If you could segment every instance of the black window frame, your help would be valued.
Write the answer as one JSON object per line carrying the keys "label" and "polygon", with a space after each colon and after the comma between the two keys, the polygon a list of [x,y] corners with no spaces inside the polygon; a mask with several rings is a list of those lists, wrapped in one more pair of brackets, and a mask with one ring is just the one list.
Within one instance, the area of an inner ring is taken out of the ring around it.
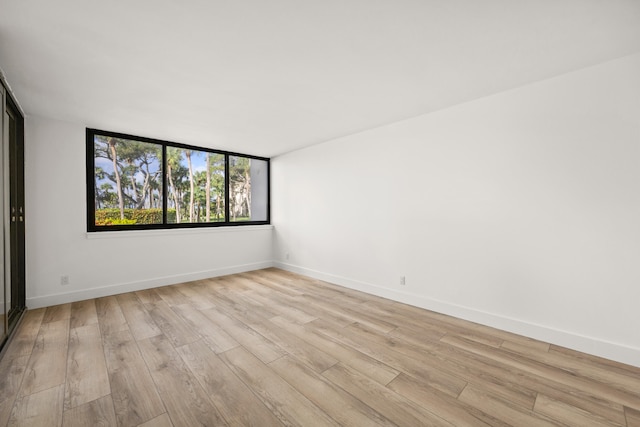
{"label": "black window frame", "polygon": [[[87,232],[129,231],[138,230],[152,230],[202,228],[238,226],[265,225],[270,224],[271,199],[270,172],[270,158],[202,147],[134,135],[91,128],[86,128],[86,172]],[[96,135],[104,136],[156,144],[162,146],[162,170],[163,200],[162,204],[163,224],[95,225],[95,149],[94,141]],[[167,222],[168,185],[166,172],[167,168],[167,147],[205,152],[224,156],[224,170],[225,192],[224,198],[225,220],[213,222],[178,223],[171,223]],[[266,162],[267,174],[267,199],[266,220],[252,221],[231,221],[229,197],[230,193],[229,156],[235,156],[258,160]]]}

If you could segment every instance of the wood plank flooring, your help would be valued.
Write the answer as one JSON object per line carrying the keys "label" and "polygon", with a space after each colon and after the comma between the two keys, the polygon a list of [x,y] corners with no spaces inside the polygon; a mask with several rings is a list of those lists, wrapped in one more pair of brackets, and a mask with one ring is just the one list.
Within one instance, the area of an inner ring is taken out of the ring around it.
{"label": "wood plank flooring", "polygon": [[0,363],[0,426],[368,426],[640,426],[640,369],[347,289],[277,269],[268,269],[28,311]]}

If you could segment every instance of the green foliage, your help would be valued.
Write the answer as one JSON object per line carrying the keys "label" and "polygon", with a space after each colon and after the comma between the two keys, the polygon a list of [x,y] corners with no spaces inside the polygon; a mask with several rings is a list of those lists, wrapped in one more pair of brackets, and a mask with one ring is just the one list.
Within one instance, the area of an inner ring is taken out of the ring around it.
{"label": "green foliage", "polygon": [[112,219],[108,218],[100,221],[96,220],[96,225],[129,225],[134,224],[137,222],[135,220],[127,219]]}
{"label": "green foliage", "polygon": [[[162,224],[162,209],[157,208],[151,209],[125,209],[124,212],[125,220],[120,219],[120,211],[116,208],[108,208],[106,209],[98,209],[95,213],[96,218],[95,223],[97,225],[120,225],[143,224]],[[175,222],[176,215],[175,209],[167,209],[168,223]]]}

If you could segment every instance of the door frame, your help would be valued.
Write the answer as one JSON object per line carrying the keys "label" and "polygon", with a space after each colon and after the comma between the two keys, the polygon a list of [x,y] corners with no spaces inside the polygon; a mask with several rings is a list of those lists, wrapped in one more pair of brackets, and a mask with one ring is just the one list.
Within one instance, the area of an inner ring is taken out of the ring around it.
{"label": "door frame", "polygon": [[0,69],[0,85],[2,93],[0,97],[1,112],[0,129],[1,134],[0,143],[0,159],[2,163],[2,178],[0,182],[2,232],[0,232],[2,249],[2,267],[3,285],[0,290],[3,294],[4,312],[2,330],[0,334],[0,354],[4,352],[7,342],[11,337],[26,310],[25,238],[24,177],[24,116],[20,107],[13,97]]}
{"label": "door frame", "polygon": [[9,194],[11,210],[10,247],[11,294],[10,305],[7,310],[8,330],[12,330],[25,307],[25,288],[26,284],[25,265],[25,210],[24,203],[25,199],[24,190],[24,119],[19,109],[11,97],[7,95],[5,108],[10,118],[8,125],[9,131],[9,149],[10,167]]}

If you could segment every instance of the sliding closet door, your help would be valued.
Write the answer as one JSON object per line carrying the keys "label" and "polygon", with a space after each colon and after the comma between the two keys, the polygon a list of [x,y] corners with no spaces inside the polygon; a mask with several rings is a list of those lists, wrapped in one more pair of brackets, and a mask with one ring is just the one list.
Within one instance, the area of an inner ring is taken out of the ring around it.
{"label": "sliding closet door", "polygon": [[2,322],[0,329],[0,344],[4,343],[7,336],[14,328],[25,308],[25,244],[24,199],[24,121],[20,111],[4,87],[0,85],[1,104],[0,125],[1,132],[0,141],[0,163],[1,167],[0,180],[0,220],[2,225],[0,251],[0,272],[2,285],[0,299]]}
{"label": "sliding closet door", "polygon": [[9,161],[10,177],[9,181],[10,221],[10,272],[11,282],[10,291],[6,297],[7,314],[9,329],[14,326],[25,307],[25,246],[24,181],[24,124],[22,115],[10,97],[6,97],[6,120],[5,125],[8,129]]}

